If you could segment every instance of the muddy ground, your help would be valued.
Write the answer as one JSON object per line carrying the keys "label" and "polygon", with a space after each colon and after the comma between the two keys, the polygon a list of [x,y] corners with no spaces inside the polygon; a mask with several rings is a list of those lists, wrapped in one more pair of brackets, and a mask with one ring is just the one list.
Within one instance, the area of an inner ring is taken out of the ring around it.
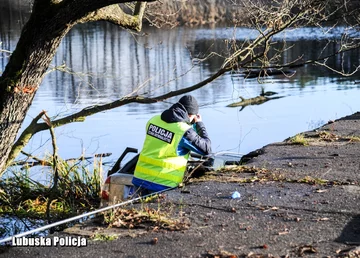
{"label": "muddy ground", "polygon": [[[360,257],[360,185],[360,113],[355,113],[310,132],[303,133],[305,145],[291,143],[290,139],[280,143],[269,144],[245,157],[247,161],[246,168],[241,169],[237,167],[215,173],[211,172],[180,189],[166,192],[163,197],[153,204],[135,204],[126,208],[144,209],[144,207],[153,208],[177,220],[172,226],[178,227],[179,231],[173,231],[162,229],[161,225],[155,228],[148,225],[133,229],[106,228],[96,223],[78,225],[54,236],[82,235],[86,236],[118,234],[118,238],[111,241],[95,241],[89,238],[86,247],[9,247],[1,249],[0,257],[300,257]],[[236,200],[229,197],[237,190],[242,196]]]}

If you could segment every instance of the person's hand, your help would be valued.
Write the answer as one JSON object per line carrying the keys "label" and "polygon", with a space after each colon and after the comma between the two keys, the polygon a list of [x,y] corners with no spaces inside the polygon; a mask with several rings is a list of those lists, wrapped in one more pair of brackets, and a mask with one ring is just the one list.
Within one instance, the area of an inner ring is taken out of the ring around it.
{"label": "person's hand", "polygon": [[197,114],[194,118],[195,123],[198,122],[202,121],[202,118],[200,114]]}

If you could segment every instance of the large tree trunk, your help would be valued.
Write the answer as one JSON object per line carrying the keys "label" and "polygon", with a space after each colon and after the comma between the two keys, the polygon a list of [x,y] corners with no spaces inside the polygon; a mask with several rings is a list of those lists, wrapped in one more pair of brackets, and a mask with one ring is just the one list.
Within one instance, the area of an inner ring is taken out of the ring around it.
{"label": "large tree trunk", "polygon": [[[71,1],[59,0],[35,0],[33,10],[30,19],[24,27],[15,50],[12,54],[3,74],[0,78],[0,176],[6,167],[5,165],[15,139],[18,132],[35,95],[62,39],[76,23],[101,20],[106,20],[121,26],[133,29],[140,30],[142,17],[145,9],[146,3],[138,2],[133,15],[128,15],[123,12],[119,6],[111,4],[129,2],[128,0],[75,0]],[[148,0],[140,0],[145,2]]]}
{"label": "large tree trunk", "polygon": [[71,28],[73,24],[66,24],[64,20],[55,20],[56,13],[51,9],[50,5],[47,6],[41,5],[42,10],[34,6],[33,12],[28,22],[24,27],[16,48],[11,56],[4,72],[0,79],[0,171],[3,170],[4,166],[13,143],[44,75],[52,60],[57,48],[60,44],[61,40]]}

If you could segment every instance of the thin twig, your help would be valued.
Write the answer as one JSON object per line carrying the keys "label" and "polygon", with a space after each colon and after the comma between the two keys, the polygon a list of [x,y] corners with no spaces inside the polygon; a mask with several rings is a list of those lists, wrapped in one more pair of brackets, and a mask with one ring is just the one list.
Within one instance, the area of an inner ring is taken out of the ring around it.
{"label": "thin twig", "polygon": [[44,112],[44,121],[48,124],[52,141],[53,152],[52,159],[52,167],[54,172],[53,185],[50,190],[49,198],[47,202],[46,215],[49,224],[51,223],[50,212],[51,207],[51,203],[56,195],[58,182],[59,178],[58,167],[58,159],[56,139],[55,132],[50,119],[46,112],[45,114]]}

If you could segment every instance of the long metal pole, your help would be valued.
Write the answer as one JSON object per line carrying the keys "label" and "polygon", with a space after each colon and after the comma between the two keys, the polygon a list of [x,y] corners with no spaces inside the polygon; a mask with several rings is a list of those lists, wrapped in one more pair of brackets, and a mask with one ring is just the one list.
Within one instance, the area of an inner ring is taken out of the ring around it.
{"label": "long metal pole", "polygon": [[9,237],[0,240],[0,244],[5,242],[12,241],[13,238],[17,238],[21,237],[38,232],[54,227],[60,225],[76,220],[89,216],[105,211],[122,206],[128,204],[132,203],[139,200],[152,196],[156,194],[159,194],[163,192],[168,191],[175,188],[170,188],[160,191],[156,192],[140,197],[133,199],[120,203],[109,206],[93,211],[86,213],[70,218],[50,224],[42,227],[38,228],[25,232]]}

